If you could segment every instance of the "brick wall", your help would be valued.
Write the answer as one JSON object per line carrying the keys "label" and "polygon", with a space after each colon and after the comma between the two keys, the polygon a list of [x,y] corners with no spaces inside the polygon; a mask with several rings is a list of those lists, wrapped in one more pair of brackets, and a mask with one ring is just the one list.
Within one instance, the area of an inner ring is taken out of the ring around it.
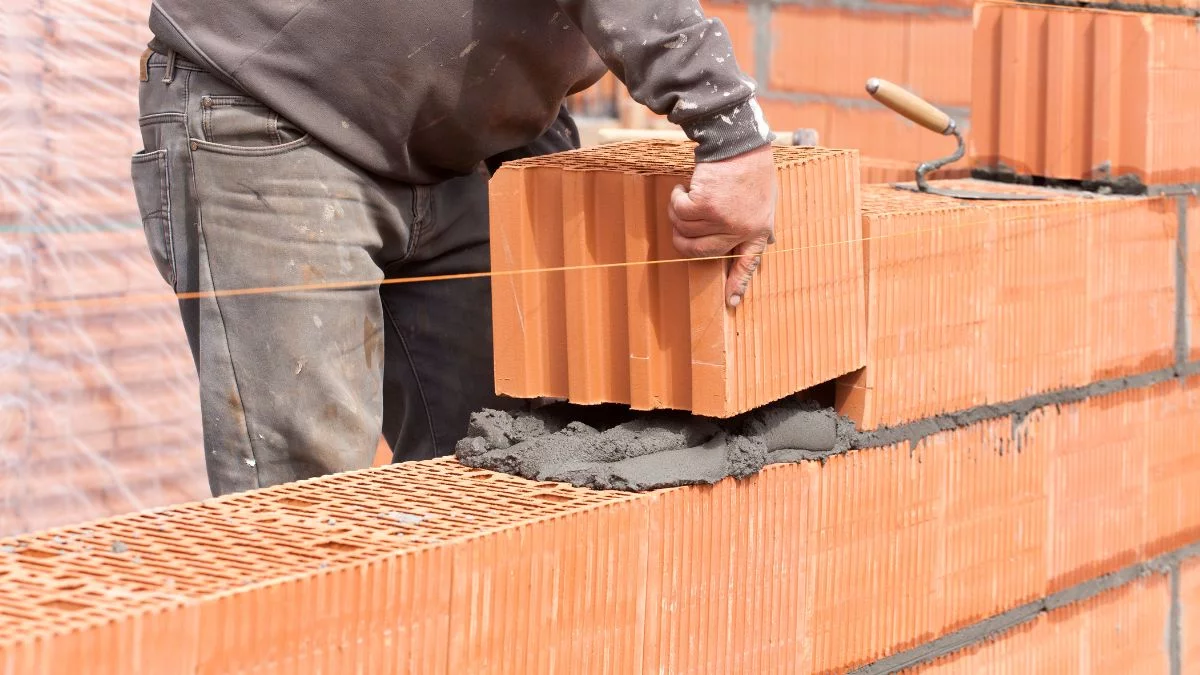
{"label": "brick wall", "polygon": [[[843,446],[814,459],[773,466],[746,480],[636,494],[588,490],[468,469],[450,459],[398,465],[0,539],[0,660],[7,672],[216,673],[287,671],[456,673],[1005,672],[1194,673],[1200,660],[1200,288],[1200,200],[1193,195],[1124,197],[992,184],[988,188],[1040,194],[1043,203],[978,204],[862,186],[865,368],[836,380],[836,406],[858,426]],[[152,284],[120,183],[90,178],[49,151],[54,126],[53,69],[37,60],[61,50],[49,1],[6,6],[0,52],[19,67],[1,70],[3,215],[0,333],[0,425],[11,530],[77,517],[175,497],[167,490],[199,482],[190,374],[169,304],[128,304]],[[866,117],[880,115],[836,79],[783,72],[772,106]],[[874,22],[856,10],[756,4],[720,6],[761,32],[794,12],[825,12],[832,26]],[[934,17],[958,18],[959,9],[879,3],[866,8],[889,19],[879,38],[934,29]],[[85,166],[97,142],[135,149],[108,113],[63,127],[66,135],[109,124],[110,134],[65,142]],[[910,54],[890,77],[919,89],[952,81],[953,74],[926,79]],[[770,73],[770,56],[758,43],[753,58]],[[55,271],[87,269],[87,284]]]}

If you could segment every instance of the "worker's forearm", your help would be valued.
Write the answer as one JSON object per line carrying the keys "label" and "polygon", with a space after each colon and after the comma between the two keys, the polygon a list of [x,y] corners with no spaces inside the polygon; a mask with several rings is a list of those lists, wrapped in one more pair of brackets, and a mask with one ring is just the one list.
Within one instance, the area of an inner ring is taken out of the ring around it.
{"label": "worker's forearm", "polygon": [[558,0],[613,73],[626,84],[633,98],[681,127],[698,145],[696,156],[698,161],[717,161],[766,145],[772,137],[755,98],[755,83],[741,69],[735,59],[729,33],[719,20],[706,18],[696,0]]}

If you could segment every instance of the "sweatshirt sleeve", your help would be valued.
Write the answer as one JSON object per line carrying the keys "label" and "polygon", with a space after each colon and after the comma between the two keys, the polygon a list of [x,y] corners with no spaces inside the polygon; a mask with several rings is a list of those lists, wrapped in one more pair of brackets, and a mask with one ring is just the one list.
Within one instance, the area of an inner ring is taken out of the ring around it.
{"label": "sweatshirt sleeve", "polygon": [[720,20],[705,17],[697,0],[557,0],[565,13],[578,26],[609,69],[626,85],[635,100],[682,127],[688,137],[697,142],[696,161],[718,161],[767,145],[774,138],[755,99],[756,84],[737,65],[728,31]]}

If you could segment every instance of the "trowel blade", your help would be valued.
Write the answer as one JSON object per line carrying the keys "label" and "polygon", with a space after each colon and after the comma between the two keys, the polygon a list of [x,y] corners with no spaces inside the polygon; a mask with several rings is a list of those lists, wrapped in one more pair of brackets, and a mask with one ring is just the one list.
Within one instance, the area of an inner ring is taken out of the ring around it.
{"label": "trowel blade", "polygon": [[972,200],[1042,200],[1047,199],[1047,195],[1007,193],[992,193],[968,190],[963,190],[931,187],[924,191],[920,190],[916,184],[909,183],[894,184],[894,188],[914,192],[923,192],[953,198]]}

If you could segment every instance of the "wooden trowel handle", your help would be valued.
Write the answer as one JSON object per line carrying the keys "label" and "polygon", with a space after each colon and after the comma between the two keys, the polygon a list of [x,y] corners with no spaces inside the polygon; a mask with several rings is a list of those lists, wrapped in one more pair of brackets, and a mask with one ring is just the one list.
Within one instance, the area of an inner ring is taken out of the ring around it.
{"label": "wooden trowel handle", "polygon": [[948,135],[954,132],[956,126],[954,120],[944,112],[918,96],[901,87],[881,78],[870,78],[866,84],[866,90],[871,96],[884,105],[910,120],[939,134]]}

